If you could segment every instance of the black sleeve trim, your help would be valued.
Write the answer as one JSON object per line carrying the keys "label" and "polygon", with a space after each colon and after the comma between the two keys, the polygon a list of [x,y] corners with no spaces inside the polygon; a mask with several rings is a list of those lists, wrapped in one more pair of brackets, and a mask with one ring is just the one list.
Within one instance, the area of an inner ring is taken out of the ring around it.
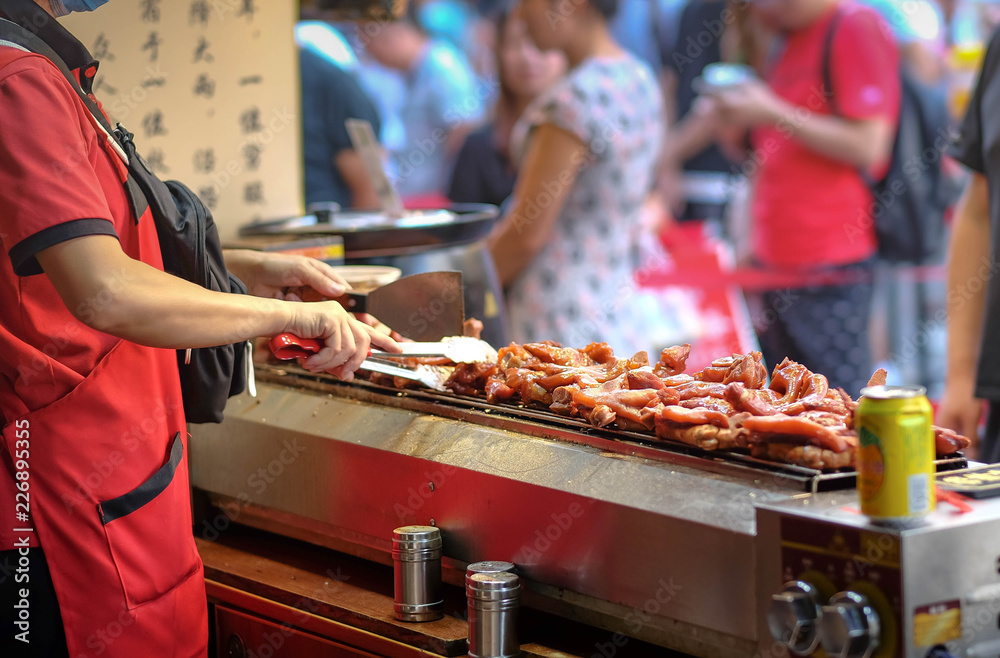
{"label": "black sleeve trim", "polygon": [[167,462],[162,466],[147,480],[131,491],[109,501],[103,501],[98,504],[98,510],[104,525],[128,515],[146,505],[162,493],[172,481],[183,454],[183,447],[180,431],[173,437]]}
{"label": "black sleeve trim", "polygon": [[48,227],[26,238],[11,248],[9,252],[15,274],[25,277],[44,273],[35,257],[38,252],[53,246],[69,240],[90,235],[109,235],[118,238],[113,224],[105,219],[88,218],[75,220]]}

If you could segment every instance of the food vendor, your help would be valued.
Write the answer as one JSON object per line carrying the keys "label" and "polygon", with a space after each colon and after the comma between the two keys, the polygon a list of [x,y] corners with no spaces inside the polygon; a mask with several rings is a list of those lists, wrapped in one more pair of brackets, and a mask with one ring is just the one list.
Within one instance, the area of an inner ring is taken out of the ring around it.
{"label": "food vendor", "polygon": [[[283,332],[324,339],[327,346],[303,365],[350,379],[371,346],[398,351],[394,342],[347,314],[337,302],[301,303],[278,298],[287,287],[308,286],[331,298],[343,293],[345,285],[325,263],[301,258],[236,251],[227,253],[227,264],[256,297],[213,292],[163,272],[156,230],[149,210],[134,218],[123,180],[121,160],[61,71],[48,59],[5,43],[0,46],[0,322],[0,560],[0,656],[206,656],[208,627],[202,564],[192,536],[186,458],[186,434],[175,349],[216,346]],[[90,11],[104,3],[100,0],[0,0],[0,16],[28,28],[46,42],[71,68],[89,94],[97,68],[86,49],[53,18],[74,11]]]}

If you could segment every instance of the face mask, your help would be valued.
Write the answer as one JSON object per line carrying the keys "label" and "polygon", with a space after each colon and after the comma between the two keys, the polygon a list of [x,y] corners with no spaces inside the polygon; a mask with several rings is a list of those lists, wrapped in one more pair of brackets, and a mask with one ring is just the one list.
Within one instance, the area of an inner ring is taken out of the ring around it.
{"label": "face mask", "polygon": [[109,0],[49,0],[55,17],[59,17],[67,15],[72,12],[87,12],[95,10],[107,2]]}

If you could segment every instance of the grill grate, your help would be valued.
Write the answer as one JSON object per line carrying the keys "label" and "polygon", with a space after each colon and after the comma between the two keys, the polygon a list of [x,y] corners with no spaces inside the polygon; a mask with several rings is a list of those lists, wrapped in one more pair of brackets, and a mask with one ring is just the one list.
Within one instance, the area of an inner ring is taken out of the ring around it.
{"label": "grill grate", "polygon": [[[441,393],[422,389],[394,389],[359,379],[346,384],[329,375],[310,373],[294,366],[257,364],[258,379],[285,386],[317,390],[350,399],[441,416],[526,434],[538,438],[547,438],[585,445],[608,452],[673,463],[681,463],[706,471],[749,478],[811,493],[849,489],[856,487],[855,470],[827,471],[759,459],[740,451],[707,451],[697,447],[636,432],[594,427],[585,421],[518,404],[490,404],[480,398]],[[938,472],[965,468],[968,462],[961,455],[935,461]]]}

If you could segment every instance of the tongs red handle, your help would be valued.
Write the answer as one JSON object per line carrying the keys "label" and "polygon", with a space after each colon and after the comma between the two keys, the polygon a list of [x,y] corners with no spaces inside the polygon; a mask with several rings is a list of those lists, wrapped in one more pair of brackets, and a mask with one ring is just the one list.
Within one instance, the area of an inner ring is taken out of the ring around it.
{"label": "tongs red handle", "polygon": [[299,358],[305,358],[317,353],[324,347],[323,343],[317,339],[307,338],[302,338],[290,333],[282,333],[272,338],[269,342],[269,346],[274,356],[280,360],[293,360]]}
{"label": "tongs red handle", "polygon": [[[325,346],[323,340],[308,338],[303,338],[287,332],[273,337],[269,342],[269,346],[274,356],[280,360],[293,360],[299,358],[306,358],[317,353]],[[372,356],[373,352],[370,348],[367,356]]]}

